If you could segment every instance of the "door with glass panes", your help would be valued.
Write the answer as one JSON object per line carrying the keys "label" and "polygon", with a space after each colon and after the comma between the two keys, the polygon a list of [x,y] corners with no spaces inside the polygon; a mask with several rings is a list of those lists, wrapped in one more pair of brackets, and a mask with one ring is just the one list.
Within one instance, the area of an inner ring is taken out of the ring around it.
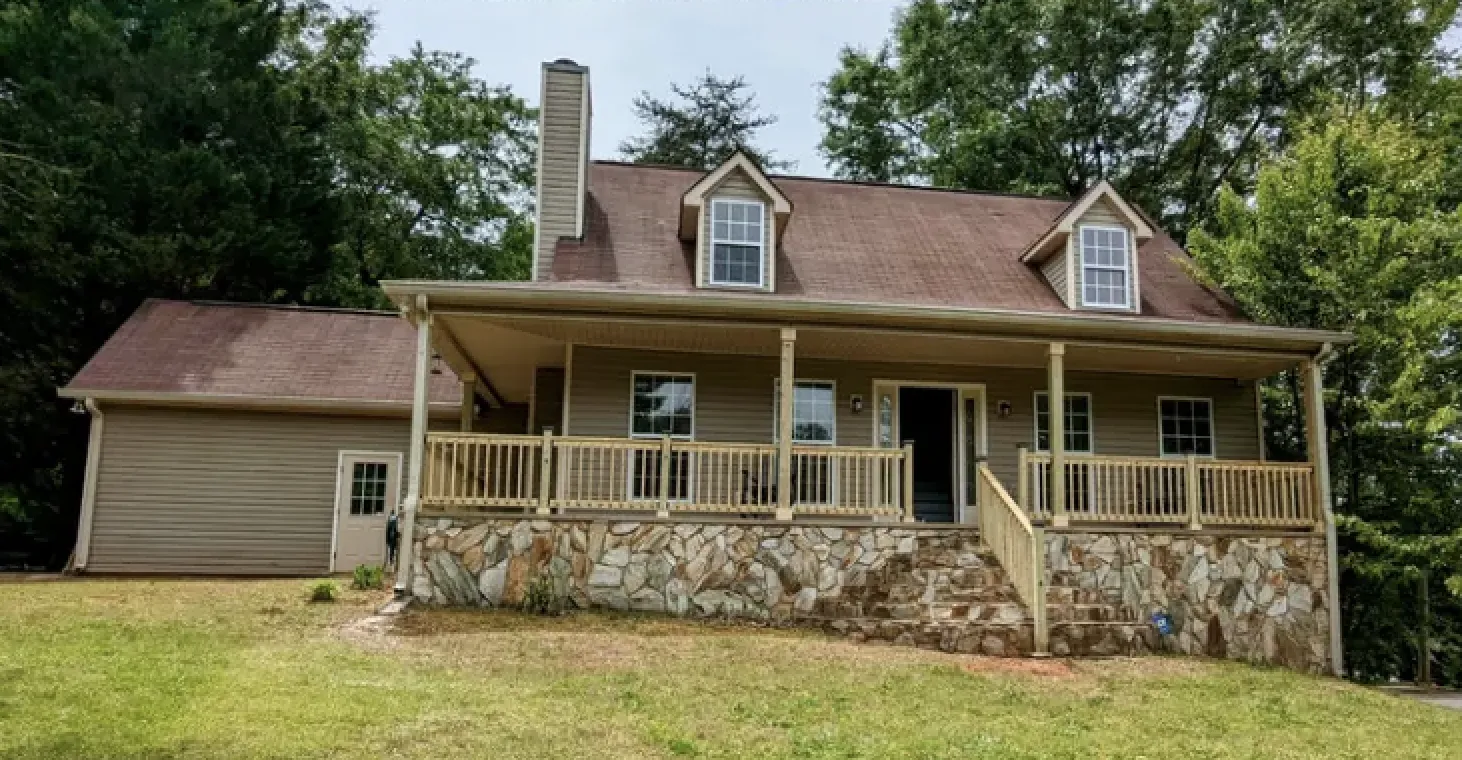
{"label": "door with glass panes", "polygon": [[386,558],[385,531],[388,517],[397,507],[400,491],[400,455],[396,453],[342,452],[338,469],[336,535],[332,572],[349,572],[361,564],[382,565]]}

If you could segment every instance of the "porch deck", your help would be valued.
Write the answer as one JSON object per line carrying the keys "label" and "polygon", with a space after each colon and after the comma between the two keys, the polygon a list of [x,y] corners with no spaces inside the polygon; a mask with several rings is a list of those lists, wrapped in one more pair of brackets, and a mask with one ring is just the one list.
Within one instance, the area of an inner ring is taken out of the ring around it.
{"label": "porch deck", "polygon": [[[532,510],[542,514],[572,510],[652,514],[663,517],[682,514],[773,515],[780,504],[776,444],[699,442],[665,438],[610,438],[459,433],[428,433],[421,503],[423,512],[460,512]],[[1049,455],[1021,452],[1018,483],[1002,483],[984,467],[971,482],[971,504],[977,512],[999,497],[1010,500],[1028,520],[1113,525],[1182,525],[1195,530],[1207,525],[1255,529],[1312,528],[1323,524],[1311,464],[1195,458],[1072,456],[1067,459],[1065,509],[1051,507]],[[793,445],[790,504],[793,518],[865,518],[882,521],[913,521],[912,448]]]}

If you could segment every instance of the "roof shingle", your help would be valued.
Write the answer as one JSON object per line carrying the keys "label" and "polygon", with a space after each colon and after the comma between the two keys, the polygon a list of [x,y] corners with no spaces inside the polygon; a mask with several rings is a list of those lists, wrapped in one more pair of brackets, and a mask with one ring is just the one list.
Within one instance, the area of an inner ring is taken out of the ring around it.
{"label": "roof shingle", "polygon": [[[182,302],[152,299],[145,302],[71,381],[68,390],[142,392],[240,396],[279,399],[328,399],[411,403],[416,331],[407,321],[391,313],[240,304]],[[445,366],[441,375],[431,375],[430,401],[457,402],[460,397],[460,382]]]}
{"label": "roof shingle", "polygon": [[[760,297],[1071,313],[1035,267],[1020,262],[1021,252],[1051,226],[1071,202],[1067,200],[775,176],[771,177],[795,209],[777,250],[777,292]],[[596,283],[652,292],[695,292],[693,244],[679,239],[677,232],[681,196],[702,176],[702,171],[593,161],[588,171],[587,225],[583,241],[563,239],[556,246],[552,280],[564,283]],[[1161,231],[1139,248],[1141,316],[1212,322],[1247,322],[1229,297],[1198,282],[1187,272],[1188,255]]]}

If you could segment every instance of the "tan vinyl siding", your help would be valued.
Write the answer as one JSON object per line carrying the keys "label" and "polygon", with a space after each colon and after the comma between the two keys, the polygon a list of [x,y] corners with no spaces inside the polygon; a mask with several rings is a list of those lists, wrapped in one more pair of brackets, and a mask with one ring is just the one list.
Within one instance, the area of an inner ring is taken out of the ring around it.
{"label": "tan vinyl siding", "polygon": [[584,190],[580,185],[586,156],[584,152],[587,126],[584,122],[585,72],[555,68],[551,64],[544,69],[543,98],[541,120],[538,214],[537,261],[536,280],[547,280],[552,272],[554,249],[559,238],[577,236],[581,197]]}
{"label": "tan vinyl siding", "polygon": [[[1129,243],[1129,256],[1133,266],[1134,280],[1137,273],[1135,267],[1136,261],[1131,248],[1135,232],[1125,219],[1109,201],[1103,198],[1093,204],[1074,224],[1070,248],[1075,266],[1071,266],[1073,302],[1068,305],[1074,308],[1081,308],[1082,298],[1083,272],[1080,239],[1080,228],[1084,225],[1095,225],[1121,227],[1127,230]],[[1131,298],[1133,306],[1138,305],[1135,291]],[[1113,311],[1109,308],[1094,307],[1100,310]],[[1128,283],[1130,287],[1135,283]]]}
{"label": "tan vinyl siding", "polygon": [[[571,395],[574,435],[623,437],[628,435],[631,374],[635,371],[691,372],[696,376],[695,438],[702,441],[769,442],[773,439],[772,407],[778,359],[767,357],[637,351],[576,346]],[[872,396],[874,379],[985,384],[987,447],[992,469],[1006,484],[1015,484],[1017,443],[1034,444],[1034,392],[1046,388],[1046,370],[807,360],[797,361],[797,378],[835,381],[837,389],[837,444],[871,446],[877,400]],[[1257,459],[1259,454],[1253,383],[1236,384],[1233,380],[1070,371],[1065,379],[1068,392],[1091,392],[1093,402],[1095,454],[1158,457],[1158,397],[1164,395],[1213,398],[1217,454],[1224,459]],[[849,395],[863,395],[865,410],[856,416],[850,409]],[[1010,401],[1012,414],[1002,420],[997,413],[999,401]]]}
{"label": "tan vinyl siding", "polygon": [[698,241],[698,282],[704,287],[716,287],[711,284],[711,205],[716,198],[759,201],[763,203],[763,264],[768,290],[774,283],[773,273],[770,268],[775,258],[773,250],[772,233],[775,222],[770,199],[763,194],[760,189],[746,173],[738,168],[730,173],[714,188],[707,195],[701,214],[701,231]]}
{"label": "tan vinyl siding", "polygon": [[1057,294],[1069,309],[1072,304],[1068,298],[1067,255],[1064,249],[1047,259],[1041,268],[1044,275]]}
{"label": "tan vinyl siding", "polygon": [[107,406],[98,480],[89,570],[95,572],[189,573],[303,575],[329,572],[338,452],[342,449],[404,453],[409,445],[409,419],[349,417],[286,413],[188,410]]}

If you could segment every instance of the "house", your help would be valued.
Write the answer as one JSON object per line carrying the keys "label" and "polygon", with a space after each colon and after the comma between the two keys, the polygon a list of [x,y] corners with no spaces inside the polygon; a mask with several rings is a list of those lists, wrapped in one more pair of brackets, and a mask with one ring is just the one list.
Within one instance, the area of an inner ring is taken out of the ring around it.
{"label": "house", "polygon": [[[534,273],[531,282],[395,281],[382,285],[416,344],[386,402],[405,413],[410,392],[398,590],[428,602],[470,604],[511,602],[533,577],[548,577],[575,604],[704,614],[815,617],[842,632],[959,649],[1071,653],[1179,649],[1329,671],[1339,669],[1337,586],[1319,371],[1327,353],[1350,335],[1256,324],[1194,272],[1184,250],[1104,181],[1074,200],[770,175],[741,152],[709,172],[591,160],[589,70],[565,59],[543,65]],[[1305,384],[1311,462],[1271,462],[1264,449],[1258,381],[1296,370]],[[93,569],[109,512],[107,433],[94,479]],[[432,373],[441,361],[461,380],[457,431],[433,425],[435,405],[454,401]],[[371,469],[340,480],[341,494],[375,487]],[[210,422],[179,419],[166,434],[180,439]],[[66,393],[96,399],[85,370]],[[344,511],[320,498],[316,524]]]}

